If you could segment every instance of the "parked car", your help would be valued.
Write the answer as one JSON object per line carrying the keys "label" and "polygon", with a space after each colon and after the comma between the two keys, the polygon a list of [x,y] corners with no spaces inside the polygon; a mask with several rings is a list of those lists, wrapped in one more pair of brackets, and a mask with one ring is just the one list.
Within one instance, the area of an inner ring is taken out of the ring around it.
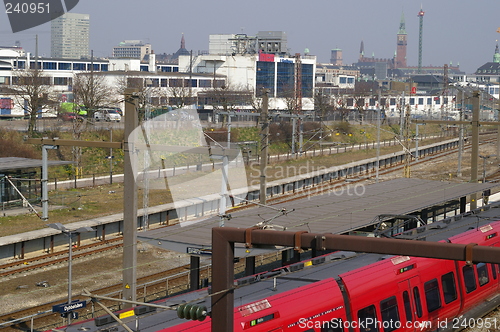
{"label": "parked car", "polygon": [[96,122],[101,120],[108,121],[108,122],[113,121],[120,122],[121,120],[121,116],[119,112],[115,109],[101,109],[103,110],[99,110],[94,113],[94,119]]}
{"label": "parked car", "polygon": [[66,112],[64,113],[60,113],[59,116],[63,121],[83,121],[84,118],[80,115],[77,114],[73,112]]}

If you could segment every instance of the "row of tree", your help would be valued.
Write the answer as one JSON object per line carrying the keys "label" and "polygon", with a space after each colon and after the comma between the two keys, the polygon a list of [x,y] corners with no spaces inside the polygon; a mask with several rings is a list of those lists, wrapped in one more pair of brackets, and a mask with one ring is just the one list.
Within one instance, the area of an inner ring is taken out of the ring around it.
{"label": "row of tree", "polygon": [[[190,80],[184,79],[172,79],[169,87],[165,89],[159,86],[158,80],[150,81],[140,76],[125,75],[118,79],[116,86],[110,86],[106,80],[106,76],[99,72],[82,72],[74,76],[67,85],[72,87],[73,103],[85,109],[89,119],[93,119],[94,112],[100,108],[118,104],[121,99],[126,88],[134,88],[138,89],[140,111],[146,109],[146,105],[180,107],[191,104],[211,105],[215,113],[219,111],[230,112],[242,107],[257,111],[261,109],[261,97],[252,88],[244,86],[237,86],[228,81],[214,80],[211,88],[204,89],[195,94],[190,86]],[[48,108],[56,109],[60,102],[50,83],[50,77],[46,76],[40,68],[16,70],[13,79],[13,89],[12,93],[16,95],[18,104],[24,109],[29,120],[28,129],[30,133],[36,130],[36,119],[40,110]],[[318,90],[314,95],[314,100],[316,115],[322,118],[334,112],[339,112],[345,121],[353,106],[361,113],[366,109],[365,97],[369,93],[360,93],[352,97],[354,101],[349,106],[345,97],[331,95]],[[301,112],[293,86],[280,94],[290,112]],[[386,103],[381,101],[381,107],[386,108]],[[145,118],[140,113],[140,119]]]}

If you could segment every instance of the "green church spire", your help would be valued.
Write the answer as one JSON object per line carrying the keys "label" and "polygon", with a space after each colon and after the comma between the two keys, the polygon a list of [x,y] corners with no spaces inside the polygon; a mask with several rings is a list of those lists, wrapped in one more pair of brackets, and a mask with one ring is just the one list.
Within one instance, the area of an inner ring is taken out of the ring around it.
{"label": "green church spire", "polygon": [[495,53],[493,58],[493,62],[498,63],[500,63],[500,54],[498,42],[497,43],[495,50]]}
{"label": "green church spire", "polygon": [[407,34],[405,26],[404,12],[402,12],[401,16],[401,20],[400,22],[398,34],[405,34],[405,35]]}

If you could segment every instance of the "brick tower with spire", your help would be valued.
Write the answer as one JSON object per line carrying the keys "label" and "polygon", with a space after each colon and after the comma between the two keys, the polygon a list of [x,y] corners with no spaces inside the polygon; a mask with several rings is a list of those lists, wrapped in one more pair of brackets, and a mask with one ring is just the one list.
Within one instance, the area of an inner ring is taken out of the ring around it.
{"label": "brick tower with spire", "polygon": [[404,13],[401,14],[401,19],[397,36],[397,45],[396,54],[395,67],[398,68],[403,68],[407,67],[407,34],[406,30],[405,25]]}

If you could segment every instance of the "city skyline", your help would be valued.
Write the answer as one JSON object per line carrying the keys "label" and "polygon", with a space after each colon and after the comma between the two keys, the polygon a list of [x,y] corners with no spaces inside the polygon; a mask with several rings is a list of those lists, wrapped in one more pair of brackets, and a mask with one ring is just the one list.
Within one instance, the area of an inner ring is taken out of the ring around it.
{"label": "city skyline", "polygon": [[[365,57],[392,58],[396,49],[396,39],[402,11],[405,17],[408,39],[407,62],[409,66],[417,66],[418,56],[418,14],[421,5],[424,12],[423,47],[423,65],[441,66],[445,64],[459,64],[462,71],[472,73],[486,62],[492,61],[496,43],[500,36],[496,31],[500,25],[498,14],[500,3],[496,0],[487,0],[479,2],[446,0],[417,2],[409,0],[391,0],[371,1],[367,0],[347,1],[318,0],[311,3],[299,2],[295,0],[284,3],[257,1],[250,2],[221,0],[217,2],[192,1],[171,3],[149,0],[139,2],[127,0],[86,0],[79,3],[71,12],[90,14],[90,46],[96,57],[110,57],[114,46],[124,40],[139,39],[151,44],[155,53],[174,53],[179,49],[182,33],[185,37],[186,48],[195,52],[208,49],[209,34],[244,33],[253,36],[260,31],[285,31],[288,37],[288,46],[291,53],[303,53],[306,48],[322,63],[329,62],[332,49],[341,48],[345,65],[357,62],[360,43],[364,41]],[[5,19],[0,20],[0,46],[13,46],[17,40],[25,50],[35,53],[35,35],[39,35],[39,55],[50,56],[50,23],[14,34],[8,24],[7,16],[4,12]]]}

